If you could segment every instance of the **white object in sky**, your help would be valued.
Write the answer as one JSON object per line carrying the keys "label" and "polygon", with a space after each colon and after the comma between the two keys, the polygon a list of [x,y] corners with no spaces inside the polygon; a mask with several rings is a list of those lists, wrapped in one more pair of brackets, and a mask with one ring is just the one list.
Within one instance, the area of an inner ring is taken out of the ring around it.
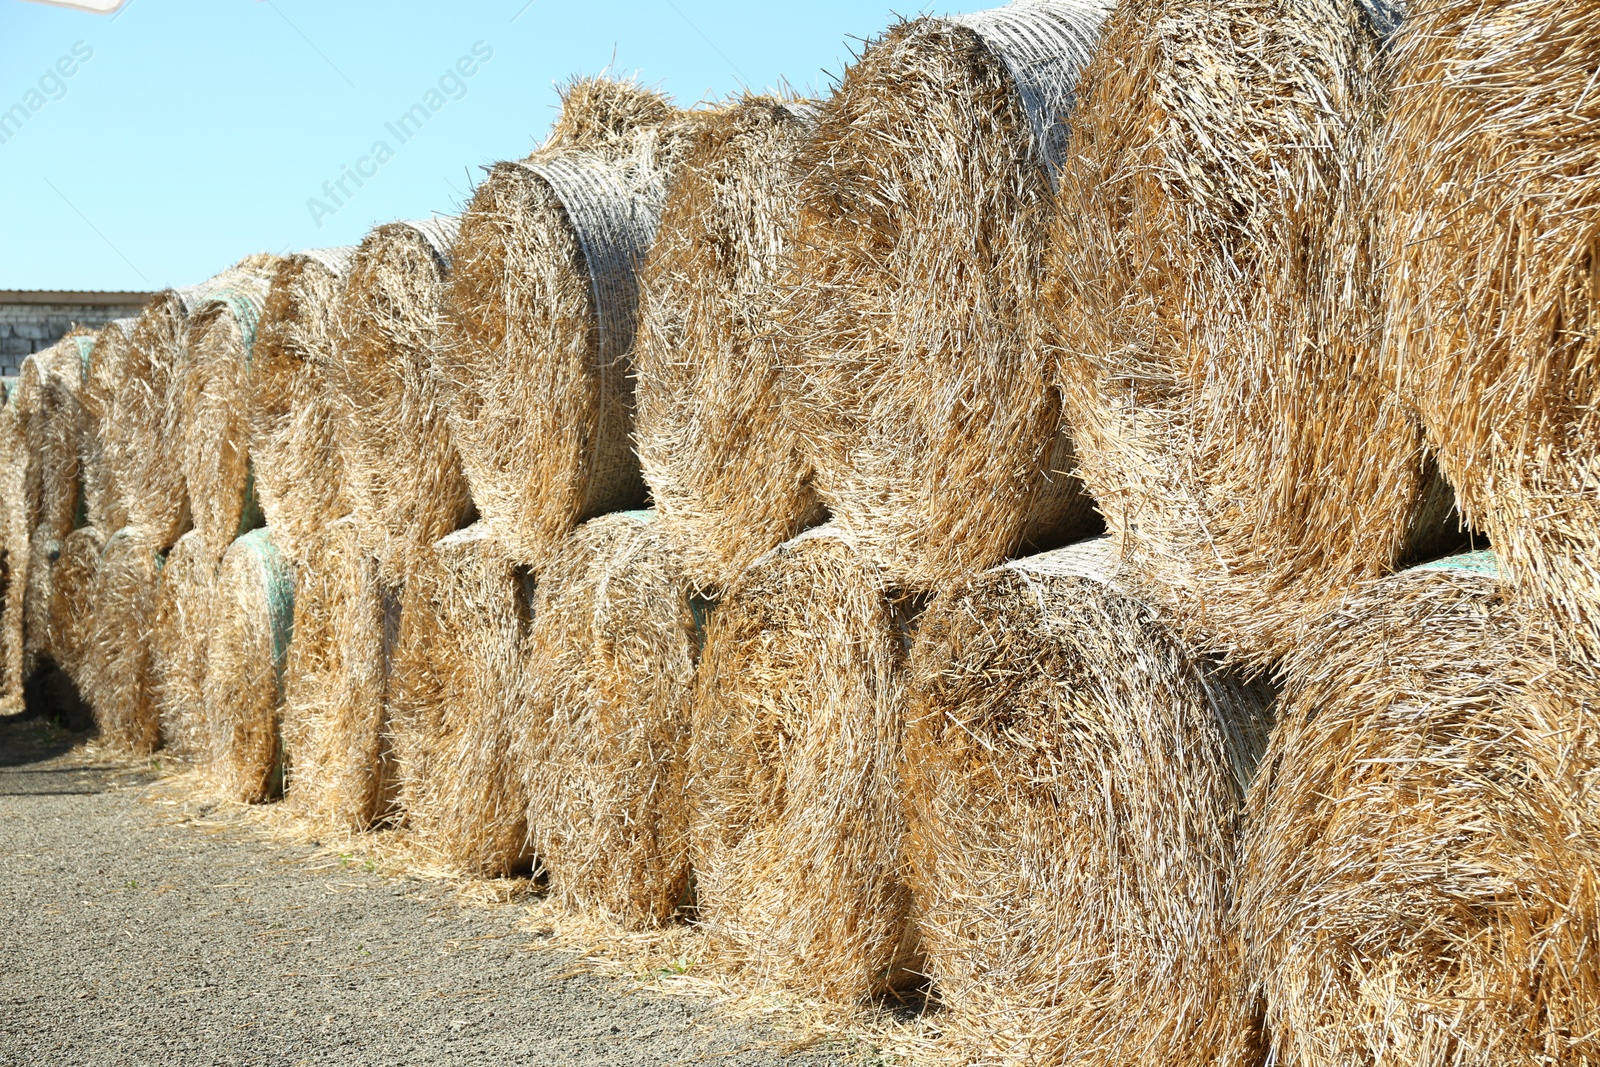
{"label": "white object in sky", "polygon": [[69,8],[97,14],[112,14],[125,5],[128,0],[26,0],[31,2]]}

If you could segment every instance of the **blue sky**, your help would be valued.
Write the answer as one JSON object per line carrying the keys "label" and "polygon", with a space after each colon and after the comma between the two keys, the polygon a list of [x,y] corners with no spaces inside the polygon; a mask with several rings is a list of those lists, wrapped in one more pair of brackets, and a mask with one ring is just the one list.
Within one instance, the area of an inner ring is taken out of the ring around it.
{"label": "blue sky", "polygon": [[[153,289],[197,281],[249,253],[357,242],[374,223],[460,210],[485,164],[523,156],[544,137],[555,114],[557,82],[609,68],[661,87],[682,104],[787,83],[802,91],[823,92],[865,38],[881,33],[899,14],[916,15],[918,0],[759,4],[697,0],[449,0],[135,0],[113,18],[14,0],[0,0],[0,289]],[[358,164],[371,175],[329,214],[307,204],[313,198],[333,207],[322,186]],[[442,104],[402,143],[387,128],[416,103]],[[993,4],[932,1],[931,13],[973,11]],[[380,139],[394,152],[380,166],[370,151]]]}

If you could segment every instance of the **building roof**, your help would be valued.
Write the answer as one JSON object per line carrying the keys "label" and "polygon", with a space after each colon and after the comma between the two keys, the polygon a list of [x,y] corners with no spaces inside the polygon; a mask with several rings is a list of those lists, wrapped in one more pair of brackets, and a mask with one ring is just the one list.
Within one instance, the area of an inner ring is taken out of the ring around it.
{"label": "building roof", "polygon": [[132,305],[148,303],[155,294],[151,292],[131,291],[62,291],[40,290],[0,290],[0,305]]}

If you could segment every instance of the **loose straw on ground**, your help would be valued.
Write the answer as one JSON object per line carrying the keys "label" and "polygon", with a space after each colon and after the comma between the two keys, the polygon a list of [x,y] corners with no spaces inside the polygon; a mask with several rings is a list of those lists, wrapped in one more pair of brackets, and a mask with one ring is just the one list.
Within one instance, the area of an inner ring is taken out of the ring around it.
{"label": "loose straw on ground", "polygon": [[1254,1065],[1260,1061],[1260,1031],[1230,909],[1236,877],[1235,848],[1244,795],[1271,726],[1271,691],[1245,686],[1187,648],[1167,622],[1116,584],[1112,548],[1103,538],[1010,563],[977,576],[939,596],[924,614],[915,640],[905,761],[910,879],[930,975],[943,1003],[940,1026],[945,1053],[968,1063]]}
{"label": "loose straw on ground", "polygon": [[249,449],[255,486],[264,516],[282,550],[293,559],[300,560],[326,524],[349,512],[336,431],[338,408],[329,384],[330,368],[337,357],[334,330],[334,307],[355,253],[353,246],[316,250],[285,257],[276,271],[258,326],[248,384]]}
{"label": "loose straw on ground", "polygon": [[666,542],[653,512],[613,514],[586,522],[570,535],[540,573],[533,618],[528,707],[522,714],[529,743],[520,760],[529,799],[528,822],[553,897],[573,909],[602,915],[629,928],[657,927],[673,918],[689,887],[688,809],[683,790],[697,652],[695,611],[684,567]]}
{"label": "loose straw on ground", "polygon": [[530,716],[525,643],[528,617],[528,580],[481,522],[450,535],[417,555],[401,597],[399,627],[388,678],[390,735],[401,809],[417,847],[443,864],[476,875],[496,876],[527,869],[532,859],[526,824],[526,797],[508,746]]}
{"label": "loose straw on ground", "polygon": [[1429,447],[1457,491],[1466,521],[1487,533],[1516,588],[1568,633],[1591,665],[1600,664],[1600,471],[1594,456],[1600,432],[1600,263],[1600,97],[1592,84],[1600,56],[1600,14],[1592,5],[1526,0],[1487,5],[1456,0],[1420,4],[1397,38],[1394,62],[1398,78],[1384,161],[1380,253],[1389,266],[1387,357],[1403,395],[1421,417]]}
{"label": "loose straw on ground", "polygon": [[816,123],[814,104],[748,95],[702,121],[664,207],[658,235],[640,275],[640,321],[632,361],[636,379],[635,434],[640,463],[663,532],[702,589],[723,589],[756,557],[823,518],[780,396],[778,354],[767,316],[783,261],[798,179],[794,161]]}
{"label": "loose straw on ground", "polygon": [[1251,795],[1239,912],[1253,972],[1258,976],[1277,1062],[1319,1066],[1371,1062],[1440,1067],[1461,1064],[1583,1064],[1600,1060],[1600,961],[1593,950],[1600,923],[1600,730],[1600,688],[1560,667],[1549,627],[1533,627],[1498,575],[1494,554],[1481,552],[1427,564],[1369,586],[1325,619],[1316,640],[1289,659],[1279,724]]}
{"label": "loose straw on ground", "polygon": [[283,753],[280,735],[283,676],[293,633],[296,573],[274,543],[269,529],[259,528],[240,536],[224,554],[217,574],[203,684],[205,719],[211,740],[210,767],[226,796],[247,803],[262,802],[281,792],[283,782]]}
{"label": "loose straw on ground", "polygon": [[1377,371],[1379,278],[1371,258],[1370,147],[1384,104],[1377,38],[1356,0],[1320,0],[1284,5],[1271,0],[1122,0],[1079,84],[1070,152],[1062,173],[1045,303],[1080,470],[1116,539],[1128,583],[1143,589],[1197,642],[1260,666],[1298,645],[1302,625],[1359,582],[1386,574],[1426,541],[1455,535],[1447,490],[1430,496],[1420,437]]}
{"label": "loose straw on ground", "polygon": [[784,340],[789,416],[803,435],[818,491],[838,522],[903,586],[926,591],[1001,561],[1027,543],[1049,548],[1098,528],[1091,505],[1072,476],[1071,442],[1060,434],[1059,404],[1046,363],[1028,335],[1030,296],[1038,287],[1052,209],[1051,172],[1058,167],[1078,69],[1088,57],[1107,6],[1095,0],[1026,1],[959,19],[923,18],[899,24],[867,48],[820,111],[816,132],[802,153],[791,266],[774,314]]}
{"label": "loose straw on ground", "polygon": [[142,527],[125,527],[108,538],[95,578],[92,632],[80,689],[90,704],[103,740],[115,749],[141,754],[152,752],[160,742],[160,723],[153,697],[150,670],[150,651],[156,598],[162,558],[158,533]]}
{"label": "loose straw on ground", "polygon": [[755,563],[720,602],[708,624],[698,677],[686,779],[699,918],[720,953],[757,985],[773,985],[834,1000],[854,1000],[904,983],[914,959],[909,894],[901,878],[902,811],[899,766],[905,695],[904,616],[889,596],[883,573],[827,525],[793,539]]}
{"label": "loose straw on ground", "polygon": [[199,760],[210,759],[212,737],[208,728],[203,689],[213,611],[217,596],[218,558],[196,529],[182,535],[166,557],[157,586],[150,648],[153,695],[166,748],[183,757]]}

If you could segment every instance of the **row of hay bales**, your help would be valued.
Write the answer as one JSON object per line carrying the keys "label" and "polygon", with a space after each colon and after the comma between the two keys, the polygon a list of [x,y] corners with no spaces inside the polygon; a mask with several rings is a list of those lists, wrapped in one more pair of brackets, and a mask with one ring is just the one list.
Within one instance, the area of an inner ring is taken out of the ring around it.
{"label": "row of hay bales", "polygon": [[1404,11],[1363,0],[1023,0],[992,12],[903,22],[869,44],[826,101],[749,96],[685,111],[637,85],[576,81],[544,146],[490,171],[461,216],[378,226],[358,247],[248,259],[199,287],[165,293],[143,314],[31,357],[0,415],[6,597],[0,648],[8,693],[48,659],[75,678],[111,742],[186,751],[238,800],[282,800],[331,825],[407,835],[416,850],[472,874],[544,871],[559,900],[635,927],[696,918],[724,967],[751,983],[847,1001],[932,979],[941,1055],[971,1063],[1579,1064],[1600,1061],[1600,734],[1592,717],[1600,696],[1600,266],[1600,12],[1573,0],[1423,0]]}

